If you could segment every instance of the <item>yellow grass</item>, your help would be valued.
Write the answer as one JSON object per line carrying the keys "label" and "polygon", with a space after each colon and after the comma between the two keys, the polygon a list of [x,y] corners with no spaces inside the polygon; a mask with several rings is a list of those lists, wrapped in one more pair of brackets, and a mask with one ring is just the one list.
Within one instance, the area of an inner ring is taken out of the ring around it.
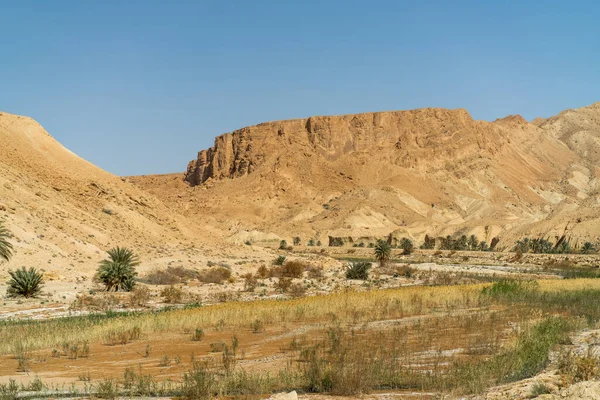
{"label": "yellow grass", "polygon": [[[460,286],[420,287],[410,287],[362,292],[348,291],[319,296],[288,300],[268,300],[249,302],[233,302],[192,309],[124,316],[92,322],[86,318],[46,321],[38,324],[0,325],[0,354],[12,354],[18,346],[28,351],[55,347],[67,342],[87,340],[91,342],[101,342],[108,336],[137,327],[141,329],[142,335],[164,332],[192,331],[197,328],[210,329],[217,327],[250,329],[251,324],[258,320],[266,326],[300,322],[310,324],[337,321],[341,323],[354,323],[393,319],[436,313],[444,314],[448,311],[488,306],[488,301],[480,292],[486,283]],[[586,289],[600,289],[600,280],[590,279],[571,280],[540,280],[540,289],[544,291],[566,291]]]}

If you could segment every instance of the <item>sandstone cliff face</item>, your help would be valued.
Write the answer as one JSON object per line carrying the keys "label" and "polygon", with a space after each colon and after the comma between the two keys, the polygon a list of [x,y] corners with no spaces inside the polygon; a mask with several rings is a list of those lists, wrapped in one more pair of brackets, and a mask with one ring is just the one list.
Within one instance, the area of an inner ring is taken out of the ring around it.
{"label": "sandstone cliff face", "polygon": [[250,174],[257,168],[293,152],[307,152],[332,163],[349,154],[368,153],[378,154],[391,164],[407,168],[417,168],[430,165],[433,160],[460,160],[474,155],[492,155],[501,149],[507,141],[508,133],[497,126],[486,122],[473,120],[465,110],[422,109],[418,110],[370,113],[269,122],[242,129],[216,137],[214,147],[199,152],[197,158],[188,164],[185,180],[192,185],[198,185],[210,179],[234,178]]}
{"label": "sandstone cliff face", "polygon": [[500,250],[523,236],[561,237],[567,227],[574,241],[600,242],[598,210],[600,206],[600,147],[595,147],[600,141],[600,106],[594,105],[530,123],[520,116],[512,115],[490,122],[473,120],[465,110],[427,109],[371,113],[270,122],[241,129],[217,138],[212,149],[200,152],[198,158],[190,163],[185,178],[189,185],[178,191],[166,190],[162,179],[140,179],[136,182],[174,208],[182,211],[189,220],[218,227],[234,241],[251,231],[288,238],[300,236],[303,242],[311,239],[326,243],[329,236],[364,240],[389,236],[410,237],[420,243],[427,234],[433,237],[460,234],[475,234],[489,243],[493,237],[500,237]]}

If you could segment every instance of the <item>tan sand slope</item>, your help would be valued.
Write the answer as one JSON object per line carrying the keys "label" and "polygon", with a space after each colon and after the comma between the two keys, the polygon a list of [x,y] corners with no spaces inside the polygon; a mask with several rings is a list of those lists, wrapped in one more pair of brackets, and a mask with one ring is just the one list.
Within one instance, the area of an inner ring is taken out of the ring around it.
{"label": "tan sand slope", "polygon": [[159,200],[121,178],[106,172],[77,156],[58,143],[33,119],[0,112],[0,212],[0,216],[14,235],[15,256],[10,262],[0,264],[0,277],[4,277],[8,269],[25,265],[45,269],[48,277],[70,277],[92,274],[108,248],[118,245],[132,247],[141,255],[143,261],[167,256],[174,248],[195,245],[197,250],[203,248],[205,243],[212,243],[205,231],[196,226],[189,226],[181,215],[172,212]]}

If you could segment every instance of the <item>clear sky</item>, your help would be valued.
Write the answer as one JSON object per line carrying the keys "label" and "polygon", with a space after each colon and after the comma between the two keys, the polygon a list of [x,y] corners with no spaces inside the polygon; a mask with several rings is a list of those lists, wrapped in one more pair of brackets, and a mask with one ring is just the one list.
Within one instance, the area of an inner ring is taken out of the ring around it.
{"label": "clear sky", "polygon": [[529,119],[600,101],[600,1],[529,0],[465,1],[241,0],[185,1],[119,0],[0,0],[0,110],[33,117],[69,149],[108,171],[121,175],[181,172],[198,151],[211,146],[216,135],[265,121],[323,115],[429,107],[466,108],[474,118],[487,120],[518,113]]}

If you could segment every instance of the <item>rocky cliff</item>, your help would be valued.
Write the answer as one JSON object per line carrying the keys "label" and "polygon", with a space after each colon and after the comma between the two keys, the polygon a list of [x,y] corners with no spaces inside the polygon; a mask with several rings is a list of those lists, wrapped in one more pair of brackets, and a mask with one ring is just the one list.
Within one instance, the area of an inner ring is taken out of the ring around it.
{"label": "rocky cliff", "polygon": [[508,132],[494,124],[473,120],[465,109],[449,110],[432,108],[406,111],[380,112],[338,116],[321,117],[264,123],[234,131],[217,137],[213,147],[199,152],[197,158],[188,164],[185,180],[192,185],[198,185],[210,179],[234,178],[250,174],[265,163],[295,152],[306,152],[331,163],[351,154],[379,153],[390,163],[400,167],[417,169],[430,166],[433,160],[452,160],[457,161],[474,156],[493,155],[509,141]]}

